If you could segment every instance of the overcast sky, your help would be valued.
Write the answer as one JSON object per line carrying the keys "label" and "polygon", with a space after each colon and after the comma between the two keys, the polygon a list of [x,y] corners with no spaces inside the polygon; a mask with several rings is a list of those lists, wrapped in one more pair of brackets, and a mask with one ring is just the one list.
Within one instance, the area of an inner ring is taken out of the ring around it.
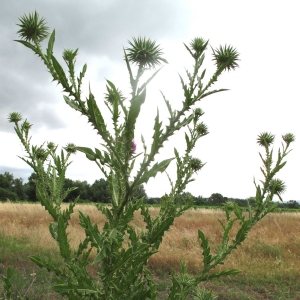
{"label": "overcast sky", "polygon": [[[300,20],[298,14],[298,1],[243,1],[223,0],[209,1],[139,0],[39,1],[1,0],[0,19],[1,32],[0,41],[0,173],[7,171],[26,180],[33,171],[16,156],[25,154],[12,126],[7,121],[7,115],[13,111],[18,111],[34,125],[31,130],[34,145],[50,140],[62,146],[70,142],[81,146],[98,147],[101,141],[82,116],[72,110],[64,103],[60,87],[54,83],[42,62],[32,51],[13,40],[18,39],[18,18],[24,14],[36,11],[45,18],[50,29],[56,29],[56,39],[54,54],[59,59],[64,48],[79,49],[77,64],[79,70],[85,62],[88,66],[85,87],[89,82],[101,108],[105,89],[105,79],[109,79],[126,94],[130,92],[127,71],[123,58],[123,47],[127,47],[127,41],[133,37],[144,36],[156,40],[164,50],[164,56],[169,62],[149,86],[147,102],[143,108],[135,137],[138,152],[143,151],[140,139],[141,131],[150,144],[156,108],[159,107],[163,119],[167,120],[167,111],[159,92],[161,90],[176,109],[183,99],[178,73],[184,74],[184,68],[192,69],[192,61],[182,43],[189,44],[194,37],[209,39],[212,47],[229,44],[236,48],[240,54],[239,68],[234,71],[224,73],[213,87],[231,90],[208,97],[198,104],[205,112],[203,120],[208,126],[210,134],[201,139],[192,154],[207,163],[186,190],[194,195],[208,197],[213,193],[221,193],[224,197],[247,198],[256,194],[252,178],[263,179],[259,170],[261,163],[258,152],[264,150],[256,144],[257,135],[265,130],[276,135],[275,153],[281,142],[281,135],[291,132],[296,136],[296,142],[292,144],[293,151],[288,155],[287,164],[278,177],[286,182],[287,190],[283,196],[284,200],[300,200],[299,179],[300,146],[299,93],[300,45],[299,36]],[[67,174],[70,179],[88,180],[89,184],[102,177],[100,170],[82,154],[76,154]],[[169,191],[169,184],[165,175],[159,175],[145,186],[148,196],[160,196]],[[159,160],[173,156],[174,145],[183,153],[184,136],[179,133],[160,153]],[[207,76],[215,70],[209,49],[206,56]],[[170,167],[169,173],[175,174],[175,162]]]}

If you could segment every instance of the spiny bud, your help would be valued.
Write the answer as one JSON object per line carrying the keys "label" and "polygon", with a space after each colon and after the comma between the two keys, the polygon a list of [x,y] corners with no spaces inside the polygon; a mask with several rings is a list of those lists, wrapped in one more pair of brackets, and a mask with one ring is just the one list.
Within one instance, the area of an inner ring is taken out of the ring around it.
{"label": "spiny bud", "polygon": [[197,121],[204,113],[202,109],[200,108],[196,108],[194,111],[194,119]]}
{"label": "spiny bud", "polygon": [[35,152],[35,155],[37,159],[44,161],[47,159],[48,154],[47,150],[46,150],[41,147],[39,148],[37,148]]}
{"label": "spiny bud", "polygon": [[50,150],[54,150],[56,146],[53,142],[49,142],[47,145],[47,148]]}
{"label": "spiny bud", "polygon": [[125,100],[125,97],[124,97],[122,92],[118,89],[115,90],[107,85],[106,87],[107,89],[107,93],[105,93],[105,99],[109,104],[113,104],[117,99],[123,101]]}
{"label": "spiny bud", "polygon": [[225,206],[225,209],[229,210],[227,211],[232,211],[234,208],[235,203],[232,201],[227,201],[224,206]]}
{"label": "spiny bud", "polygon": [[293,134],[289,133],[286,134],[282,136],[282,137],[285,142],[289,145],[290,143],[295,141],[295,136]]}
{"label": "spiny bud", "polygon": [[23,131],[24,129],[27,133],[28,131],[32,126],[32,124],[30,124],[26,119],[22,124],[21,127]]}
{"label": "spiny bud", "polygon": [[275,137],[274,135],[270,133],[264,132],[259,135],[257,139],[257,143],[261,146],[267,146],[265,145],[270,146],[274,141]]}
{"label": "spiny bud", "polygon": [[196,158],[191,158],[190,161],[190,168],[195,172],[199,171],[204,165],[201,161],[200,159]]}
{"label": "spiny bud", "polygon": [[67,152],[71,154],[75,154],[77,150],[76,151],[76,147],[75,144],[71,143],[68,143],[64,148]]}
{"label": "spiny bud", "polygon": [[219,69],[222,68],[227,69],[229,72],[232,68],[234,70],[235,68],[239,66],[237,62],[238,60],[239,54],[236,49],[231,46],[229,46],[225,45],[224,47],[220,46],[220,48],[215,50],[213,48],[213,53],[214,59],[216,64]]}
{"label": "spiny bud", "polygon": [[39,14],[35,11],[34,13],[26,15],[26,14],[20,18],[19,19],[21,23],[17,25],[22,28],[17,32],[23,40],[24,39],[29,42],[32,41],[39,41],[39,42],[45,39],[48,35],[49,34],[47,25],[44,18],[39,18]]}
{"label": "spiny bud", "polygon": [[206,42],[204,39],[197,37],[191,41],[190,46],[195,52],[193,56],[197,59],[197,57],[198,59],[201,55],[205,50],[208,44],[208,39]]}
{"label": "spiny bud", "polygon": [[73,61],[77,55],[78,51],[78,49],[74,51],[70,49],[64,49],[63,54],[63,56],[62,54],[64,60],[67,62]]}
{"label": "spiny bud", "polygon": [[127,56],[129,61],[130,61],[144,67],[154,68],[156,65],[160,65],[161,63],[162,62],[167,63],[167,60],[162,57],[162,51],[156,43],[156,42],[149,39],[138,37],[140,38],[133,38],[133,42],[129,41],[127,42],[129,43],[131,47],[126,49],[128,52]]}
{"label": "spiny bud", "polygon": [[201,136],[203,136],[207,134],[208,134],[208,129],[206,125],[202,122],[201,123],[197,125],[196,129],[197,133]]}
{"label": "spiny bud", "polygon": [[13,112],[9,114],[8,117],[8,121],[12,123],[17,123],[22,120],[22,115],[20,113],[16,112]]}
{"label": "spiny bud", "polygon": [[279,198],[281,194],[285,192],[286,188],[286,186],[284,182],[282,180],[278,179],[272,179],[269,184],[269,189],[270,193],[271,191],[275,192],[273,193],[279,196]]}

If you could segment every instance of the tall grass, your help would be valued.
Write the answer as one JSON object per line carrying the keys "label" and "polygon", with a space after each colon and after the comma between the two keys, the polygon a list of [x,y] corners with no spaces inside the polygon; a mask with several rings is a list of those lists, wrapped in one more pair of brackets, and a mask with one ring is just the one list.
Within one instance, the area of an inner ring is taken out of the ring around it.
{"label": "tall grass", "polygon": [[[244,244],[230,256],[226,259],[226,268],[236,268],[242,271],[241,276],[245,279],[245,283],[253,281],[259,282],[280,282],[288,287],[299,280],[300,268],[300,213],[271,213],[253,228]],[[175,220],[175,223],[171,230],[166,233],[159,252],[149,259],[149,267],[158,274],[167,274],[173,270],[179,270],[179,259],[185,259],[190,272],[196,272],[202,265],[201,251],[197,237],[197,228],[201,229],[210,239],[213,246],[220,242],[222,236],[218,218],[223,220],[224,214],[221,210],[197,209],[191,209]],[[20,255],[39,254],[43,255],[44,251],[55,253],[58,251],[57,245],[50,235],[48,228],[51,218],[40,204],[30,204],[0,203],[0,234],[2,238],[15,239],[20,241],[22,247],[12,250],[13,244],[5,243],[2,239],[1,255],[1,263],[6,266],[16,258],[18,250]],[[69,228],[69,236],[72,246],[78,244],[84,237],[84,232],[78,224],[78,213],[75,213],[71,220]],[[105,221],[105,217],[92,205],[78,205],[74,208],[90,216],[91,220],[101,228]],[[144,225],[141,215],[137,212],[132,222],[136,230],[142,230]],[[158,215],[158,208],[150,208],[152,216]],[[233,275],[232,280],[236,280]]]}

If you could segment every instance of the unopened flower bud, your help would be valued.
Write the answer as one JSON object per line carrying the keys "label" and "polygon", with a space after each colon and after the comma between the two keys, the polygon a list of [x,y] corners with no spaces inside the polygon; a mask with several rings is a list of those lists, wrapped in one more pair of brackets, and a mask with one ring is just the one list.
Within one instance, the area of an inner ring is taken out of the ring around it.
{"label": "unopened flower bud", "polygon": [[194,117],[196,121],[201,117],[204,113],[201,108],[196,108],[194,111]]}
{"label": "unopened flower bud", "polygon": [[190,168],[195,172],[199,171],[204,165],[201,161],[200,159],[196,158],[191,158],[190,161]]}
{"label": "unopened flower bud", "polygon": [[290,143],[295,141],[295,136],[293,134],[289,133],[286,134],[282,136],[282,137],[285,142],[289,145]]}
{"label": "unopened flower bud", "polygon": [[49,142],[47,145],[47,148],[50,150],[54,150],[56,146],[53,142]]}
{"label": "unopened flower bud", "polygon": [[44,149],[40,147],[41,148],[37,148],[35,154],[36,158],[40,160],[45,161],[47,158],[48,154],[47,150]]}
{"label": "unopened flower bud", "polygon": [[75,154],[77,150],[76,151],[76,147],[75,144],[71,143],[68,143],[64,148],[67,152],[71,154]]}
{"label": "unopened flower bud", "polygon": [[257,143],[261,146],[270,146],[274,141],[275,136],[274,135],[270,133],[264,132],[259,135],[257,139]]}
{"label": "unopened flower bud", "polygon": [[201,136],[206,135],[208,133],[208,129],[206,125],[202,122],[201,123],[197,125],[196,129],[197,133]]}
{"label": "unopened flower bud", "polygon": [[17,123],[22,120],[22,115],[19,113],[17,112],[13,112],[9,114],[8,117],[9,122],[13,123]]}

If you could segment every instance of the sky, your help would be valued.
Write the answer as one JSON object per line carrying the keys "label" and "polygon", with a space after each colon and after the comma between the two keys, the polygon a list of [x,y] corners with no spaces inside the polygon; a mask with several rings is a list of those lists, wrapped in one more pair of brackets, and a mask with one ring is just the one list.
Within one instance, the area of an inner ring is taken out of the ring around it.
{"label": "sky", "polygon": [[[213,1],[187,0],[182,1],[166,0],[101,0],[78,1],[36,0],[19,1],[13,0],[1,0],[0,23],[0,173],[9,172],[25,181],[33,171],[17,156],[23,156],[24,152],[11,123],[7,121],[8,114],[16,110],[33,125],[31,132],[33,145],[52,141],[62,147],[71,142],[79,146],[100,147],[101,140],[87,123],[86,119],[65,104],[61,89],[52,79],[42,62],[31,50],[16,42],[19,18],[25,13],[37,12],[46,19],[49,28],[56,31],[54,54],[62,63],[61,54],[64,49],[79,49],[77,71],[86,63],[88,67],[84,83],[86,92],[89,84],[101,109],[105,112],[103,103],[106,79],[110,80],[128,96],[130,92],[128,75],[122,51],[133,37],[146,37],[158,41],[169,64],[164,66],[147,89],[147,98],[136,127],[135,139],[138,153],[143,151],[140,137],[142,132],[150,149],[154,117],[158,106],[164,125],[168,117],[167,110],[160,93],[160,89],[175,109],[180,109],[183,96],[178,74],[185,75],[185,69],[191,70],[193,62],[183,44],[189,44],[194,37],[209,39],[210,46],[215,49],[221,45],[232,45],[240,54],[239,68],[221,75],[214,88],[225,88],[230,90],[206,98],[197,104],[205,113],[202,119],[209,129],[209,134],[199,140],[192,154],[207,164],[195,177],[195,181],[189,184],[186,190],[196,196],[208,197],[213,193],[220,193],[224,196],[244,199],[255,195],[254,178],[258,182],[263,179],[260,169],[262,163],[258,154],[264,150],[256,143],[257,135],[266,131],[276,135],[274,146],[275,160],[278,149],[281,145],[281,136],[289,132],[296,136],[296,140],[291,146],[292,150],[287,157],[287,164],[277,176],[286,183],[287,190],[283,196],[283,200],[300,200],[299,179],[300,147],[299,106],[299,89],[300,49],[299,32],[298,1],[259,1],[217,0]],[[100,170],[82,154],[78,153],[73,158],[66,177],[76,180],[86,180],[92,184],[96,179],[103,178]],[[144,186],[149,197],[159,197],[171,190],[166,174],[159,174]],[[180,132],[166,143],[156,161],[173,157],[175,147],[184,154],[184,132]],[[207,69],[206,82],[215,69],[211,48],[208,48],[204,65]],[[175,179],[176,165],[174,160],[167,171]],[[108,125],[111,117],[104,112]]]}

